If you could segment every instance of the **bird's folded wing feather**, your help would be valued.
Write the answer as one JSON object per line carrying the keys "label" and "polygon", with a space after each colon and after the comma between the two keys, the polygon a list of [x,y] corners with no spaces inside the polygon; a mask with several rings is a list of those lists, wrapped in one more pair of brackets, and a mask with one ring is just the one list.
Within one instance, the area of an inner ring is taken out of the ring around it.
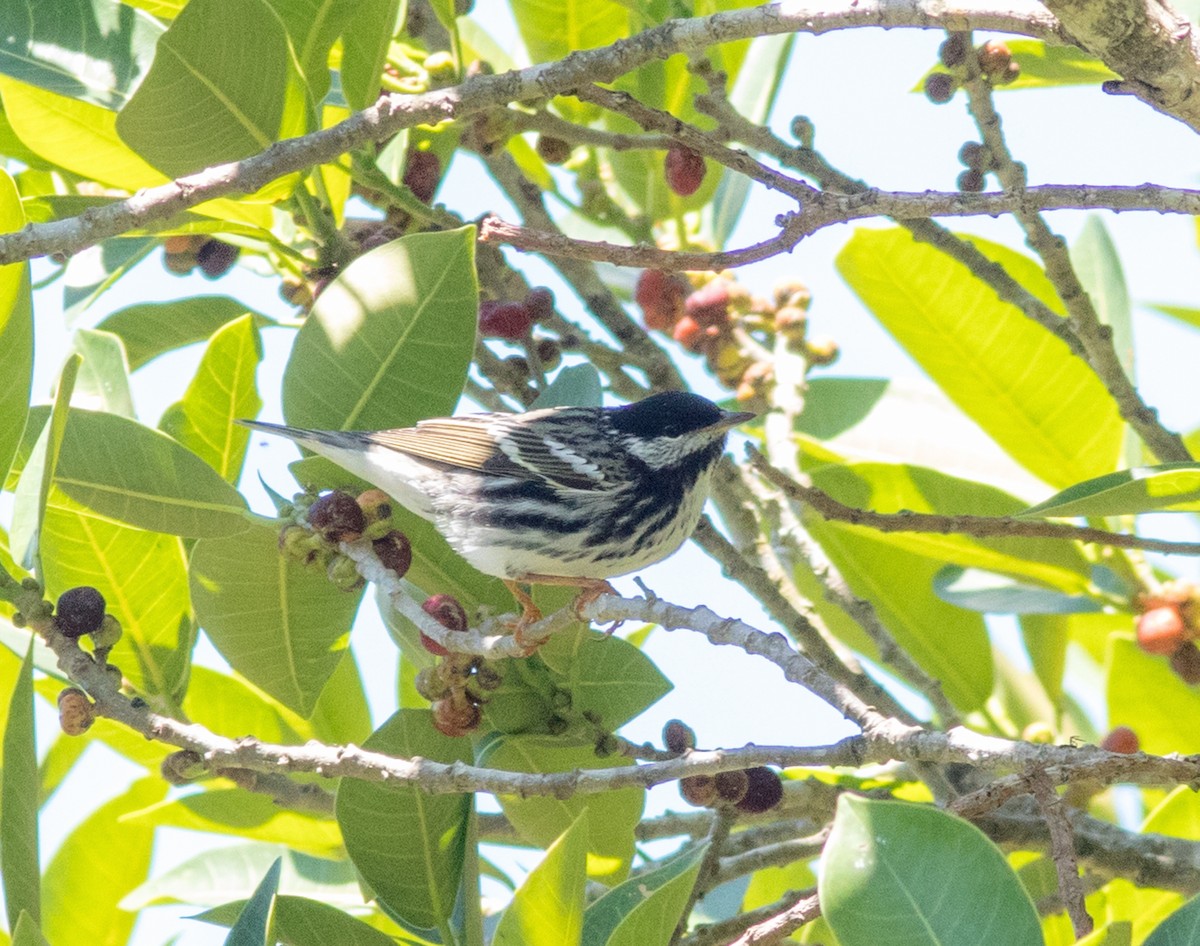
{"label": "bird's folded wing feather", "polygon": [[604,467],[555,439],[552,425],[543,431],[540,425],[509,423],[495,415],[468,415],[420,422],[417,427],[376,432],[371,435],[372,443],[425,459],[469,470],[542,481],[561,488],[589,491],[612,489],[621,482],[620,471],[613,468],[611,462]]}

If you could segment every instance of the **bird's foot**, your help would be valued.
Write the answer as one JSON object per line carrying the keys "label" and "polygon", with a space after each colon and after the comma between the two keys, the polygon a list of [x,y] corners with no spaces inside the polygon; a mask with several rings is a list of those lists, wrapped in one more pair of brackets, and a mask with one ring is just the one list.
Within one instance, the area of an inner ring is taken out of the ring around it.
{"label": "bird's foot", "polygon": [[[572,608],[577,617],[581,620],[585,620],[581,612],[587,606],[604,594],[617,594],[616,589],[606,580],[592,580],[582,584],[582,590],[573,603]],[[625,623],[622,618],[609,625],[604,631],[605,636],[610,636]]]}
{"label": "bird's foot", "polygon": [[542,641],[530,641],[524,636],[530,627],[541,620],[543,615],[529,594],[519,582],[506,580],[505,584],[508,588],[517,602],[522,608],[522,612],[519,618],[510,624],[514,640],[526,657],[534,653]]}

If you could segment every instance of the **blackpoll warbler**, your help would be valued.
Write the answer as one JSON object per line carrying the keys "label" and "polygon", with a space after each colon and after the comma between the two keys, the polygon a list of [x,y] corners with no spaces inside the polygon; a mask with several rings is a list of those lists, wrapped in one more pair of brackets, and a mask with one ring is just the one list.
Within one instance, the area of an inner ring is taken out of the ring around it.
{"label": "blackpoll warbler", "polygon": [[405,507],[434,523],[452,547],[481,572],[503,579],[523,607],[522,627],[541,616],[520,583],[579,585],[589,597],[611,589],[605,579],[639,569],[672,554],[692,534],[707,498],[710,477],[723,451],[728,430],[754,416],[750,413],[730,412],[693,393],[667,392],[618,408],[552,408],[517,414],[487,413],[426,420],[411,428],[376,431],[316,431],[243,420],[245,425],[289,438],[382,489]]}

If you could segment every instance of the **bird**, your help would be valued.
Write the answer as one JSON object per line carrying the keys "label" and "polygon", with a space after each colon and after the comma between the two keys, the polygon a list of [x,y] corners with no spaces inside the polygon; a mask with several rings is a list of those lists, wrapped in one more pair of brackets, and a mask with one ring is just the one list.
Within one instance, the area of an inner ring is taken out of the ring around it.
{"label": "bird", "polygon": [[434,524],[455,551],[482,573],[502,579],[522,608],[518,632],[542,617],[524,585],[572,585],[582,589],[575,607],[613,589],[607,579],[642,569],[673,554],[694,531],[708,496],[712,474],[725,448],[728,431],[756,414],[726,410],[694,392],[669,391],[617,407],[554,407],[518,413],[478,413],[422,420],[413,427],[374,431],[313,430],[248,420],[238,422],[256,430],[288,438],[379,488],[407,509]]}

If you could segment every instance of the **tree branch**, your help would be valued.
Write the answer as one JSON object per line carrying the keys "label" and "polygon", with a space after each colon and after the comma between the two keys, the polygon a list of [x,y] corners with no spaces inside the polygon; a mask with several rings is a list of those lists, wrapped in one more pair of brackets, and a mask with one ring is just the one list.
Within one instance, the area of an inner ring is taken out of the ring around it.
{"label": "tree branch", "polygon": [[564,94],[591,83],[610,82],[645,63],[735,40],[793,32],[819,33],[858,26],[905,27],[965,30],[972,25],[1069,43],[1070,39],[1054,17],[1033,0],[1012,0],[1000,7],[968,2],[950,4],[935,0],[911,0],[902,4],[881,0],[856,0],[835,11],[819,0],[769,5],[687,20],[673,20],[607,47],[575,52],[563,60],[492,76],[479,75],[451,88],[415,95],[391,95],[331,128],[274,144],[262,152],[240,161],[215,166],[64,220],[28,225],[18,232],[0,236],[0,265],[47,255],[70,255],[110,237],[138,228],[150,228],[210,199],[253,193],[277,178],[325,163],[412,126],[465,117],[484,110]]}
{"label": "tree branch", "polygon": [[1055,538],[1122,548],[1133,548],[1169,554],[1200,555],[1200,543],[1160,540],[1064,523],[1006,517],[967,515],[945,515],[913,512],[881,513],[843,504],[819,488],[793,479],[773,466],[753,445],[748,445],[747,454],[754,469],[791,499],[804,504],[827,520],[847,522],[884,532],[957,533],[979,538],[1001,537]]}
{"label": "tree branch", "polygon": [[645,244],[625,246],[602,241],[588,241],[516,226],[492,214],[482,220],[480,234],[482,241],[511,245],[525,252],[669,271],[716,271],[747,265],[791,250],[805,238],[830,225],[881,216],[898,221],[921,220],[936,217],[988,216],[1040,210],[1086,209],[1153,212],[1163,214],[1200,215],[1200,190],[1145,184],[1133,186],[1077,185],[1045,185],[1028,188],[1019,194],[1008,192],[973,193],[928,191],[920,192],[887,192],[872,188],[849,195],[816,190],[803,199],[801,209],[778,216],[776,223],[782,231],[775,237],[740,249],[710,252],[668,250]]}

